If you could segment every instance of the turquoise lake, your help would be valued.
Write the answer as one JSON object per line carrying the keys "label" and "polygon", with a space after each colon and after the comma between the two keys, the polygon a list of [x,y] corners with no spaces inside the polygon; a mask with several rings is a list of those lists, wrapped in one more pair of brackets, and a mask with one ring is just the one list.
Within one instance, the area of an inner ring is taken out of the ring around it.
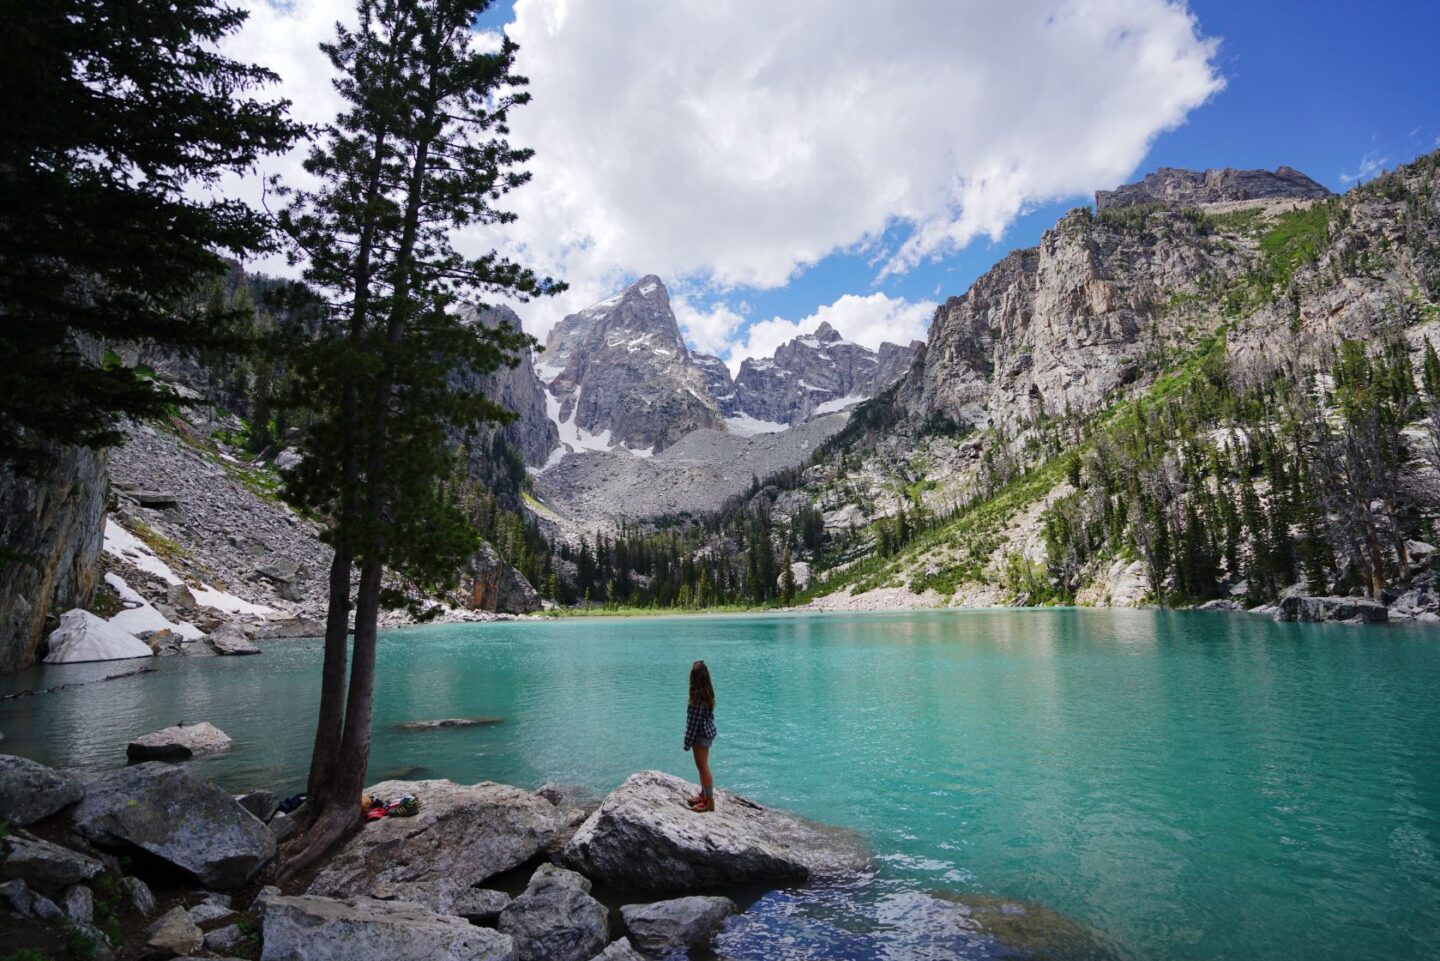
{"label": "turquoise lake", "polygon": [[[905,614],[592,619],[426,627],[386,632],[380,644],[371,780],[393,775],[503,781],[530,788],[552,780],[604,793],[637,769],[660,768],[694,778],[694,766],[682,747],[688,667],[696,657],[710,663],[718,698],[713,766],[721,786],[817,820],[861,830],[877,855],[878,875],[846,890],[767,895],[719,940],[719,954],[735,958],[1004,956],[1004,947],[947,941],[910,912],[920,892],[1004,896],[1058,912],[1118,959],[1418,959],[1440,957],[1440,627],[1276,624],[1258,617],[1203,613],[1051,610]],[[121,764],[127,739],[180,721],[210,720],[237,739],[234,751],[195,767],[231,789],[300,790],[311,741],[319,679],[319,642],[270,642],[261,657],[155,661],[156,673],[0,702],[0,749],[59,766],[94,768]],[[138,662],[40,668],[0,680],[0,693],[86,680]],[[495,726],[408,733],[394,727],[407,720],[476,715],[503,717]]]}

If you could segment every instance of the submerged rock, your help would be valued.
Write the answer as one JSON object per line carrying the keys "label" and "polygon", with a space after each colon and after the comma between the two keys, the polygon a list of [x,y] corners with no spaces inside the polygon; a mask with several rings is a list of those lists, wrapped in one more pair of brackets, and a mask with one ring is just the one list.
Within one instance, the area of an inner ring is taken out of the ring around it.
{"label": "submerged rock", "polygon": [[145,735],[127,744],[127,756],[132,762],[149,761],[183,761],[195,756],[223,751],[233,746],[233,739],[208,722],[199,722],[194,724],[180,724]]}
{"label": "submerged rock", "polygon": [[270,830],[224,791],[181,768],[158,762],[147,762],[96,776],[87,782],[87,794],[72,816],[81,835],[102,846],[142,852],[190,874],[207,887],[221,889],[236,887],[249,880],[275,854],[275,842]]}
{"label": "submerged rock", "polygon": [[729,792],[716,791],[716,811],[700,814],[690,811],[686,801],[696,788],[679,778],[656,770],[633,774],[584,822],[563,851],[563,861],[595,880],[625,888],[681,892],[703,888],[741,884],[801,882],[813,878],[842,876],[866,870],[870,862],[862,841],[852,833],[807,822],[786,812],[762,807]]}
{"label": "submerged rock", "polygon": [[517,961],[588,961],[604,947],[609,938],[609,914],[605,907],[589,895],[590,881],[574,872],[546,864],[536,871],[525,891],[505,908],[498,921],[498,930],[514,938]]}
{"label": "submerged rock", "polygon": [[413,793],[421,802],[421,812],[413,817],[389,817],[366,825],[333,857],[311,884],[307,893],[330,896],[371,895],[390,884],[450,879],[464,889],[527,861],[554,839],[564,827],[564,820],[553,805],[516,788],[486,781],[469,787],[446,780],[384,781],[367,789],[375,797],[390,799]]}
{"label": "submerged rock", "polygon": [[48,636],[49,652],[44,659],[44,663],[74,663],[152,657],[153,652],[148,644],[126,631],[85,610],[75,609],[62,614],[59,627]]}
{"label": "submerged rock", "polygon": [[13,826],[25,826],[50,816],[77,802],[83,797],[85,789],[79,780],[26,758],[9,755],[0,755],[0,819]]}
{"label": "submerged rock", "polygon": [[993,895],[958,895],[936,891],[935,895],[942,910],[950,909],[959,911],[965,919],[964,924],[993,939],[1005,948],[1007,956],[1030,961],[1061,959],[1068,961],[1109,961],[1113,956],[1094,933],[1072,919],[1041,905]]}
{"label": "submerged rock", "polygon": [[654,954],[662,954],[676,947],[700,944],[709,941],[723,924],[724,920],[738,910],[734,902],[724,897],[691,896],[641,905],[626,905],[620,910],[627,928],[636,945],[642,950]]}
{"label": "submerged rock", "polygon": [[512,938],[496,931],[473,925],[460,918],[443,916],[413,904],[358,898],[340,900],[306,895],[291,897],[270,897],[263,901],[263,947],[260,961],[516,961]]}
{"label": "submerged rock", "polygon": [[400,723],[395,726],[401,730],[431,730],[445,728],[470,727],[495,725],[503,723],[503,718],[495,717],[473,717],[469,718],[451,718],[427,720],[419,720]]}

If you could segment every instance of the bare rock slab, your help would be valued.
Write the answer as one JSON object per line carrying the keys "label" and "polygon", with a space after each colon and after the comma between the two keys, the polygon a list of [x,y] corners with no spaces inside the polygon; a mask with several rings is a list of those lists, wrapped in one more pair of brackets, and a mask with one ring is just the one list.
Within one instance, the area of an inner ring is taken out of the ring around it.
{"label": "bare rock slab", "polygon": [[91,613],[77,608],[62,614],[59,627],[48,636],[49,651],[44,659],[44,663],[74,663],[152,657],[153,653],[148,644],[126,631],[113,625]]}
{"label": "bare rock slab", "polygon": [[196,923],[192,920],[184,907],[175,907],[157,920],[147,931],[146,947],[164,956],[193,954],[203,946],[204,935]]}
{"label": "bare rock slab", "polygon": [[367,789],[373,796],[389,799],[412,793],[422,801],[420,814],[406,818],[387,818],[367,824],[335,855],[310,885],[308,894],[334,897],[359,894],[381,896],[387,886],[401,883],[452,880],[461,888],[477,885],[489,878],[524,863],[555,839],[565,827],[563,816],[552,804],[516,788],[488,782],[467,786],[445,780],[384,781]]}
{"label": "bare rock slab", "polygon": [[208,722],[172,726],[143,736],[127,745],[127,756],[132,762],[147,761],[182,761],[197,756],[226,750],[233,746],[233,739]]}
{"label": "bare rock slab", "polygon": [[25,826],[50,816],[79,801],[84,795],[84,786],[80,781],[29,759],[10,755],[0,755],[0,819],[14,826]]}
{"label": "bare rock slab", "polygon": [[470,924],[462,918],[440,915],[413,904],[358,898],[341,900],[308,896],[266,898],[263,908],[263,947],[260,961],[516,961],[513,939],[502,933]]}
{"label": "bare rock slab", "polygon": [[584,822],[562,852],[563,861],[596,881],[626,889],[676,892],[743,884],[796,883],[818,878],[847,876],[867,870],[870,862],[863,840],[853,833],[808,822],[784,811],[765,808],[732,793],[717,790],[715,811],[699,814],[689,810],[686,800],[696,789],[680,778],[655,770],[633,774]]}
{"label": "bare rock slab", "polygon": [[603,949],[609,939],[609,914],[607,909],[589,894],[591,882],[574,872],[546,864],[538,869],[524,892],[504,909],[498,921],[498,929],[514,939],[517,961],[587,961]]}
{"label": "bare rock slab", "polygon": [[269,829],[221,789],[181,768],[158,762],[147,762],[98,775],[87,782],[87,795],[72,815],[80,834],[100,846],[143,852],[191,875],[211,889],[229,889],[245,883],[275,854],[275,841]]}
{"label": "bare rock slab", "polygon": [[653,954],[662,954],[674,948],[708,942],[721,927],[725,919],[737,912],[737,905],[727,897],[692,896],[641,905],[627,905],[621,908],[621,914],[635,944],[643,951]]}
{"label": "bare rock slab", "polygon": [[594,957],[591,961],[646,961],[643,955],[635,950],[628,938],[623,937],[608,945],[603,951]]}

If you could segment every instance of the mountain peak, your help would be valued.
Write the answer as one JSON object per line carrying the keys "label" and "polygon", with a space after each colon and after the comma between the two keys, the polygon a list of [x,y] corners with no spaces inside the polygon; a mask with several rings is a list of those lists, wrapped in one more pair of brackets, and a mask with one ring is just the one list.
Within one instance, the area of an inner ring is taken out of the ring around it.
{"label": "mountain peak", "polygon": [[1156,203],[1184,206],[1251,200],[1292,198],[1301,199],[1319,199],[1332,195],[1327,188],[1292,167],[1281,166],[1273,171],[1224,168],[1199,171],[1168,167],[1162,167],[1148,174],[1139,182],[1123,185],[1111,191],[1097,191],[1095,197],[1097,210]]}
{"label": "mountain peak", "polygon": [[844,339],[842,335],[826,321],[822,321],[815,331],[814,336],[824,343],[833,343],[838,342]]}

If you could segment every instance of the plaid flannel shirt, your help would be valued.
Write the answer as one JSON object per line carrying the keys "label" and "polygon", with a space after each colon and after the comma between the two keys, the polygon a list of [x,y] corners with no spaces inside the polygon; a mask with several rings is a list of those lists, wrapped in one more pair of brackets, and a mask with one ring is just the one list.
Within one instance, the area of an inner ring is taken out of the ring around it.
{"label": "plaid flannel shirt", "polygon": [[684,749],[689,751],[697,739],[713,739],[717,734],[712,710],[699,705],[688,705],[686,728],[684,742]]}

